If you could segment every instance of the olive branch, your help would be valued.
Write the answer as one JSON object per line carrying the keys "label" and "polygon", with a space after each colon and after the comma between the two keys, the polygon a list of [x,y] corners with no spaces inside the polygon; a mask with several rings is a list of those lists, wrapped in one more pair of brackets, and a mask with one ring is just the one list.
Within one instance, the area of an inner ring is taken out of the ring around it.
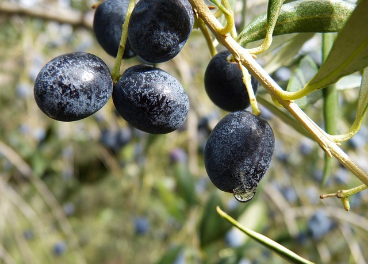
{"label": "olive branch", "polygon": [[[229,50],[237,61],[247,69],[261,84],[271,96],[274,102],[284,108],[308,131],[311,136],[325,152],[330,159],[333,155],[338,160],[360,180],[364,185],[357,187],[360,191],[368,187],[368,174],[351,159],[339,146],[337,142],[337,136],[330,135],[321,128],[295,103],[289,93],[284,91],[267,73],[255,60],[250,52],[239,44],[233,37],[229,29],[224,32],[224,28],[218,20],[212,13],[203,0],[189,0],[193,8],[195,13],[199,20],[204,22],[209,29],[214,35],[218,42]],[[345,206],[347,196],[342,200]],[[267,39],[267,45],[262,45],[269,48],[269,42]],[[277,13],[281,10],[277,5]],[[355,193],[347,191],[347,195]],[[202,24],[201,30],[205,31]],[[220,8],[224,9],[223,4]],[[302,92],[303,96],[307,95]],[[354,127],[358,127],[355,123]],[[229,19],[227,14],[226,18]],[[339,195],[335,195],[340,198]],[[361,115],[360,122],[362,117]]]}

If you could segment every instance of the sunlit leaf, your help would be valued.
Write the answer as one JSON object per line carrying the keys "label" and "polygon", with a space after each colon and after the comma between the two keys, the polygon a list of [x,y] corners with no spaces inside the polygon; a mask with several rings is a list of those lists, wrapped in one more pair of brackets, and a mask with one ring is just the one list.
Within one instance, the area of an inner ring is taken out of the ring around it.
{"label": "sunlit leaf", "polygon": [[341,78],[336,84],[336,88],[339,90],[343,90],[352,89],[360,87],[362,80],[362,76],[359,74],[352,74],[354,75],[349,75]]}
{"label": "sunlit leaf", "polygon": [[[317,72],[318,68],[316,64],[309,56],[305,56],[300,62],[298,66],[293,73],[287,87],[287,91],[294,92],[295,92],[302,89],[307,83],[307,82],[311,80]],[[305,107],[309,102],[307,97],[303,97],[303,98],[294,101],[302,108]]]}
{"label": "sunlit leaf", "polygon": [[[285,4],[281,8],[280,13],[274,30],[273,35],[278,35],[302,32],[337,32],[341,29],[354,9],[355,5],[344,1],[332,0],[324,0],[320,1],[312,0],[300,0]],[[239,35],[237,41],[243,46],[250,42],[265,38],[266,34],[266,29],[267,15],[263,14],[252,21]]]}
{"label": "sunlit leaf", "polygon": [[342,77],[351,74],[368,66],[368,18],[367,14],[368,6],[368,0],[361,0],[344,27],[339,34],[327,59],[323,64],[315,77],[308,83],[307,88],[313,90],[319,89],[327,86],[330,84],[335,83]]}
{"label": "sunlit leaf", "polygon": [[220,207],[217,207],[217,211],[220,216],[224,218],[233,225],[239,229],[253,239],[279,255],[283,258],[291,263],[300,264],[314,264],[308,260],[305,259],[286,248],[280,244],[263,235],[256,232],[245,227],[240,224],[234,219],[221,210]]}

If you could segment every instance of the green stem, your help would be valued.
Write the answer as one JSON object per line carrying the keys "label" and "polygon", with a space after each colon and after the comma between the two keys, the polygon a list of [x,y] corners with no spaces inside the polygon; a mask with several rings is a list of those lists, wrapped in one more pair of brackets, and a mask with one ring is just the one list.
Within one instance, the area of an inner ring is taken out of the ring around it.
{"label": "green stem", "polygon": [[135,5],[135,0],[130,0],[129,3],[127,12],[125,20],[122,26],[122,34],[120,43],[114,66],[111,74],[113,81],[114,84],[118,82],[120,78],[120,69],[126,44],[128,33],[128,28],[130,17]]}
{"label": "green stem", "polygon": [[[233,14],[229,11],[227,9],[224,5],[216,0],[211,0],[211,2],[215,4],[224,15],[226,20],[226,24],[225,27],[218,28],[218,32],[223,35],[225,35],[233,31],[234,25],[235,25],[234,20]],[[227,1],[223,1],[226,6],[229,7],[229,5]]]}
{"label": "green stem", "polygon": [[255,48],[251,49],[249,49],[249,53],[254,54],[256,55],[264,52],[271,46],[274,29],[276,25],[277,19],[279,15],[284,0],[269,0],[268,5],[267,15],[267,19],[266,28],[267,26],[266,34],[265,38],[261,45]]}
{"label": "green stem", "polygon": [[259,116],[261,113],[258,107],[257,101],[253,90],[251,80],[251,76],[246,68],[242,65],[240,61],[238,61],[238,65],[242,72],[243,77],[242,77],[244,85],[245,85],[248,93],[250,104],[251,105],[253,114]]}
{"label": "green stem", "polygon": [[330,198],[331,197],[335,197],[340,198],[343,204],[346,211],[348,211],[350,210],[350,206],[348,198],[351,196],[356,194],[368,188],[365,184],[364,184],[348,190],[340,190],[335,193],[329,194],[322,194],[320,197],[320,199]]}
{"label": "green stem", "polygon": [[225,219],[240,230],[259,243],[268,248],[279,255],[283,258],[292,263],[305,264],[313,264],[312,262],[301,257],[290,250],[286,248],[280,244],[263,235],[256,232],[245,227],[241,225],[234,219],[223,211],[221,210],[219,206],[217,206],[216,209],[219,215]]}

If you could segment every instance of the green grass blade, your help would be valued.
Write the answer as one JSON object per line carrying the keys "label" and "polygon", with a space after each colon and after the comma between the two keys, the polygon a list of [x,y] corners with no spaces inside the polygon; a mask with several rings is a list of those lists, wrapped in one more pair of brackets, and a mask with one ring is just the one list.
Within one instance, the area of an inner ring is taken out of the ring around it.
{"label": "green grass blade", "polygon": [[224,218],[233,225],[253,239],[279,255],[283,258],[291,263],[300,264],[313,264],[313,262],[311,262],[301,257],[290,250],[284,247],[276,242],[265,236],[256,232],[246,228],[241,225],[234,219],[221,210],[220,207],[217,206],[216,210],[220,216]]}

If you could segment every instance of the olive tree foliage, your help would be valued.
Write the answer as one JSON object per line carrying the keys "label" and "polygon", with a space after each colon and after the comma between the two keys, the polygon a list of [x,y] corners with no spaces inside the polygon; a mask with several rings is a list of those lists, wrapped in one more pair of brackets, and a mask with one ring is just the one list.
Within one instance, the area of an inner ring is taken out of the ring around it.
{"label": "olive tree foliage", "polygon": [[[368,133],[365,116],[368,104],[368,31],[368,0],[354,2],[331,0],[262,1],[240,0],[189,0],[195,16],[193,32],[179,55],[170,61],[156,65],[176,77],[188,93],[191,108],[185,128],[165,136],[149,135],[133,129],[116,114],[111,101],[94,116],[76,123],[62,124],[46,119],[38,109],[33,96],[34,81],[40,69],[51,59],[63,53],[82,51],[98,55],[110,67],[113,80],[117,81],[128,67],[142,63],[138,58],[122,60],[123,48],[127,40],[128,18],[123,28],[121,46],[116,59],[105,53],[95,39],[92,28],[94,9],[101,1],[14,0],[0,2],[0,106],[2,110],[0,136],[0,213],[6,216],[0,225],[0,251],[0,262],[11,263],[156,263],[214,263],[283,263],[284,259],[292,263],[364,263],[368,256],[364,249],[368,227],[366,211],[368,175],[366,140]],[[244,83],[252,74],[261,84],[257,96],[251,95],[251,112],[268,120],[275,134],[276,148],[271,166],[260,185],[256,197],[248,203],[237,203],[232,195],[220,192],[209,182],[204,168],[203,149],[209,134],[217,122],[228,113],[215,107],[205,93],[203,83],[204,71],[211,58],[224,48],[231,52],[233,60],[243,72]],[[133,232],[137,215],[145,215],[150,221],[152,230],[144,237]],[[121,129],[132,134],[128,144],[117,144]],[[72,201],[75,207],[74,215],[69,218],[65,205]],[[277,253],[268,255],[264,249]],[[130,0],[131,8],[137,1]]]}

